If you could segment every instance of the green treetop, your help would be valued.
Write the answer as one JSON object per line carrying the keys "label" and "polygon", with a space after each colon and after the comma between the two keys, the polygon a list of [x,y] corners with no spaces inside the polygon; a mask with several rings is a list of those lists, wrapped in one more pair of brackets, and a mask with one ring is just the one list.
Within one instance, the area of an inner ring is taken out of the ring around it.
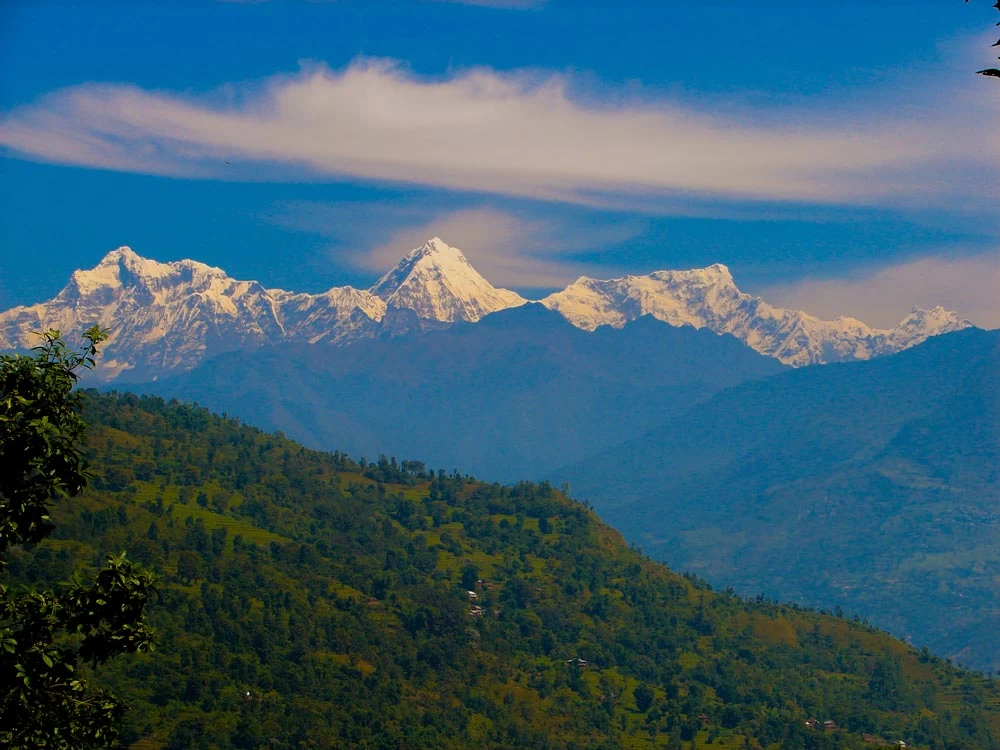
{"label": "green treetop", "polygon": [[[77,672],[81,663],[96,665],[116,655],[150,649],[151,633],[142,622],[143,608],[154,590],[151,574],[134,568],[124,554],[108,557],[108,566],[89,584],[77,578],[57,592],[15,591],[0,581],[0,747],[90,748],[110,746],[114,741],[125,706],[113,696],[90,688]],[[32,355],[10,354],[0,355],[0,576],[6,569],[10,547],[37,544],[54,531],[48,511],[52,500],[77,496],[91,476],[80,446],[86,425],[80,416],[81,397],[74,389],[80,368],[93,368],[98,345],[108,336],[96,325],[84,334],[85,343],[78,351],[70,350],[57,331],[50,329]]]}

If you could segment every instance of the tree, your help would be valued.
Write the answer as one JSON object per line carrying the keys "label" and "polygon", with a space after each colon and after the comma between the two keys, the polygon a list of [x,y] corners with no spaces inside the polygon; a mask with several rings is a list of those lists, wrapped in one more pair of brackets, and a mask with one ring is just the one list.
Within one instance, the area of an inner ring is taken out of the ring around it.
{"label": "tree", "polygon": [[652,688],[644,682],[640,682],[634,689],[633,694],[636,705],[639,711],[644,713],[647,712],[652,705],[655,697],[655,694]]}
{"label": "tree", "polygon": [[203,567],[202,558],[197,554],[189,550],[185,550],[180,553],[177,563],[177,573],[179,578],[183,581],[188,583],[202,576],[203,572]]}
{"label": "tree", "polygon": [[468,590],[475,589],[479,578],[478,570],[475,566],[468,564],[463,567],[461,574],[461,583],[464,588]]}
{"label": "tree", "polygon": [[[78,576],[57,591],[13,591],[0,580],[0,747],[88,748],[109,746],[114,742],[125,706],[113,696],[91,688],[77,673],[82,662],[95,666],[119,654],[148,650],[152,645],[152,634],[143,621],[143,610],[154,590],[152,574],[134,567],[124,554],[108,557],[108,565],[88,584]],[[33,355],[7,354],[0,356],[0,575],[5,573],[11,547],[42,542],[53,530],[48,507],[53,500],[77,496],[91,476],[81,445],[86,425],[80,415],[82,396],[75,390],[79,368],[93,369],[99,345],[108,335],[96,326],[86,331],[82,348],[72,351],[55,330],[47,331]]]}
{"label": "tree", "polygon": [[[979,74],[986,76],[1000,78],[1000,69],[994,68],[988,68],[976,72]],[[996,1],[993,7],[1000,11],[1000,0],[996,0]],[[991,46],[995,47],[1000,46],[1000,38],[998,41]],[[1000,21],[995,25],[1000,27]],[[967,4],[968,0],[965,0]]]}

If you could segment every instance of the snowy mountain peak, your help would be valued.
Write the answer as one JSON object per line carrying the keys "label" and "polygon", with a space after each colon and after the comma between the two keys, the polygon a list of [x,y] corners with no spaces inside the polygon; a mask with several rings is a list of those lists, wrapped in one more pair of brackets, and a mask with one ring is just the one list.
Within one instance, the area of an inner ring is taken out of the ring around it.
{"label": "snowy mountain peak", "polygon": [[715,263],[701,270],[704,276],[723,283],[734,283],[733,277],[728,266],[720,263]]}
{"label": "snowy mountain peak", "polygon": [[222,270],[193,260],[184,260],[167,263],[163,263],[140,256],[128,246],[121,246],[105,255],[94,269],[90,271],[79,271],[75,273],[87,273],[101,271],[105,272],[124,269],[128,274],[143,278],[158,278],[175,274],[179,268],[194,268],[218,275],[225,275]]}
{"label": "snowy mountain peak", "polygon": [[144,265],[161,265],[140,257],[126,245],[108,252],[93,269],[75,271],[71,277],[71,282],[67,290],[80,295],[85,295],[109,287],[115,288],[120,287],[134,277],[144,275]]}
{"label": "snowy mountain peak", "polygon": [[165,284],[170,285],[180,282],[202,284],[229,279],[223,270],[190,260],[184,260],[168,263],[163,263],[140,256],[127,246],[122,246],[107,253],[95,267],[85,270],[77,270],[72,274],[70,282],[61,294],[75,299],[84,298],[95,293],[104,296],[126,288],[144,288],[152,292]]}
{"label": "snowy mountain peak", "polygon": [[424,255],[436,253],[441,253],[447,255],[451,255],[466,260],[461,251],[457,248],[450,246],[438,237],[434,236],[421,247],[411,251],[411,254],[419,254]]}
{"label": "snowy mountain peak", "polygon": [[755,350],[795,366],[866,358],[895,352],[921,342],[929,336],[969,327],[971,323],[955,313],[939,308],[929,311],[916,309],[893,330],[875,330],[857,319],[846,317],[825,321],[800,311],[777,308],[762,299],[739,291],[727,266],[715,264],[704,268],[679,271],[657,271],[644,276],[631,276],[603,281],[582,277],[565,289],[542,300],[543,305],[559,312],[577,327],[590,331],[605,324],[619,328],[645,314],[673,325],[688,325],[733,335]]}
{"label": "snowy mountain peak", "polygon": [[704,287],[735,287],[735,282],[727,266],[717,263],[706,267],[687,270],[673,271],[658,271],[651,273],[650,277],[669,283],[675,286]]}
{"label": "snowy mountain peak", "polygon": [[392,269],[379,279],[370,291],[380,296],[388,296],[394,292],[411,277],[415,274],[437,272],[443,274],[458,275],[467,274],[471,266],[462,252],[457,248],[451,247],[435,236],[423,245],[411,251]]}
{"label": "snowy mountain peak", "polygon": [[948,310],[939,305],[929,309],[921,308],[917,306],[913,307],[908,315],[900,325],[913,321],[925,324],[941,324],[946,325],[961,321],[959,314],[954,311]]}
{"label": "snowy mountain peak", "polygon": [[559,312],[576,326],[588,330],[593,330],[602,325],[621,327],[630,321],[645,315],[650,315],[672,325],[712,326],[705,312],[727,306],[739,292],[727,267],[721,264],[714,264],[705,268],[676,271],[657,271],[647,275],[630,275],[616,279],[604,280],[582,277],[565,289],[542,300],[542,304]]}
{"label": "snowy mountain peak", "polygon": [[108,252],[99,262],[98,266],[116,265],[121,262],[132,262],[142,260],[129,246],[121,246]]}
{"label": "snowy mountain peak", "polygon": [[[52,327],[68,332],[80,332],[96,322],[111,329],[98,376],[106,381],[125,375],[135,382],[191,367],[221,352],[285,341],[339,344],[462,321],[475,322],[491,313],[525,304],[526,300],[511,290],[496,288],[475,270],[460,250],[435,237],[409,253],[368,291],[341,286],[320,294],[289,292],[231,278],[222,270],[190,259],[164,263],[142,257],[125,245],[108,252],[94,268],[75,271],[64,289],[50,301],[0,312],[0,348],[28,347],[37,343],[37,331]],[[727,266],[714,264],[704,268],[658,272],[606,280],[584,277],[540,302],[580,328],[590,330],[606,325],[619,328],[645,314],[675,326],[687,325],[732,335],[757,351],[794,366],[868,358],[900,351],[933,336],[973,325],[946,308],[914,309],[894,329],[877,330],[849,316],[826,321],[800,311],[781,309],[739,290]]]}
{"label": "snowy mountain peak", "polygon": [[686,270],[667,270],[655,271],[647,275],[638,275],[628,274],[620,278],[605,280],[580,275],[570,286],[596,287],[610,284],[627,285],[635,283],[642,284],[644,280],[653,279],[667,283],[678,287],[682,286],[697,287],[734,286],[735,282],[729,269],[725,264],[717,263],[705,267]]}
{"label": "snowy mountain peak", "polygon": [[971,322],[961,317],[957,312],[948,310],[941,306],[936,306],[930,309],[925,309],[918,307],[913,307],[911,312],[891,331],[898,335],[907,332],[919,333],[929,335],[956,330],[972,326]]}
{"label": "snowy mountain peak", "polygon": [[158,377],[162,373],[189,369],[208,357],[235,349],[259,346],[286,338],[309,341],[344,342],[370,336],[385,311],[385,303],[367,292],[347,287],[316,295],[269,290],[257,282],[231,279],[222,269],[188,259],[164,263],[144,258],[124,245],[106,254],[94,268],[74,271],[69,282],[55,298],[39,304],[14,308],[0,314],[0,348],[31,346],[38,341],[33,332],[51,327],[77,333],[97,322],[111,331],[97,376],[106,381],[127,374],[133,380]]}
{"label": "snowy mountain peak", "polygon": [[915,307],[911,311],[900,323],[891,330],[882,332],[889,347],[896,351],[916,345],[931,336],[972,327],[972,322],[961,317],[957,312],[948,310],[939,305],[929,310]]}
{"label": "snowy mountain peak", "polygon": [[409,253],[391,270],[379,279],[369,291],[391,307],[414,310],[418,317],[442,322],[475,321],[490,313],[524,304],[526,300],[514,292],[494,287],[474,269],[461,251],[435,237]]}

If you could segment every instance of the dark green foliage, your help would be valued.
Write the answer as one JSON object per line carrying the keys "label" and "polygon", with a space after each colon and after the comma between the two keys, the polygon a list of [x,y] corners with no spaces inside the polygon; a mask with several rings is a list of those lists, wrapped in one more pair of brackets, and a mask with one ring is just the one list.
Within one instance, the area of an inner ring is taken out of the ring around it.
{"label": "dark green foliage", "polygon": [[[91,453],[106,469],[150,463],[150,474],[114,491],[98,481],[73,504],[58,509],[58,532],[31,555],[12,556],[11,572],[28,582],[59,575],[60,565],[94,563],[108,549],[124,543],[163,579],[161,603],[151,613],[162,643],[154,654],[108,665],[102,672],[110,687],[130,700],[123,737],[149,747],[588,748],[705,746],[815,748],[859,747],[862,732],[933,748],[993,748],[999,697],[995,686],[857,623],[718,593],[644,558],[586,509],[545,484],[492,485],[387,459],[362,467],[340,454],[321,454],[184,405],[147,398],[94,395],[88,402]],[[826,733],[804,727],[806,718],[833,719],[844,729]]]}
{"label": "dark green foliage", "polygon": [[[1000,78],[1000,69],[994,68],[989,68],[977,71],[978,74],[990,77]],[[996,1],[992,6],[1000,12],[1000,0]],[[1000,39],[992,45],[993,48],[1000,46]],[[994,25],[1000,26],[1000,22],[998,22]],[[965,0],[967,4],[968,0]],[[1000,57],[996,58],[1000,60]]]}
{"label": "dark green foliage", "polygon": [[[108,692],[89,689],[80,666],[101,664],[117,655],[149,649],[150,633],[142,622],[142,610],[152,592],[152,577],[146,572],[137,570],[123,555],[108,556],[107,565],[90,584],[77,577],[54,593],[12,589],[0,584],[0,747],[86,748],[111,746],[115,739],[125,706]],[[0,574],[5,573],[9,554],[15,556],[20,567],[32,554],[18,554],[15,546],[43,541],[53,530],[48,508],[51,500],[78,495],[88,480],[87,464],[80,446],[86,424],[78,414],[82,397],[73,391],[78,367],[93,367],[97,346],[106,334],[95,327],[85,333],[86,343],[78,353],[69,351],[57,331],[48,331],[34,356],[4,355],[0,358]],[[127,523],[126,505],[102,515]],[[56,566],[61,579],[77,566]]]}
{"label": "dark green foliage", "polygon": [[48,515],[48,505],[53,499],[77,495],[87,482],[87,467],[80,444],[86,424],[79,415],[80,395],[72,390],[77,380],[77,367],[92,368],[98,345],[106,335],[95,327],[85,333],[86,344],[79,352],[70,351],[57,330],[43,333],[44,343],[35,349],[35,356],[0,354],[0,538],[0,566],[4,565],[3,556],[11,545],[39,542],[53,530]]}
{"label": "dark green foliage", "polygon": [[652,705],[655,697],[655,693],[653,689],[645,683],[641,683],[635,687],[633,693],[635,702],[639,711],[644,713],[647,712]]}
{"label": "dark green foliage", "polygon": [[0,635],[3,647],[3,662],[0,668],[0,709],[5,721],[0,733],[0,747],[104,748],[113,744],[126,706],[108,692],[90,689],[80,673],[81,664],[100,665],[114,656],[149,649],[152,636],[142,622],[142,610],[151,593],[151,578],[147,572],[136,570],[123,555],[108,558],[108,566],[98,573],[96,582],[88,585],[76,580],[56,593],[0,591]]}

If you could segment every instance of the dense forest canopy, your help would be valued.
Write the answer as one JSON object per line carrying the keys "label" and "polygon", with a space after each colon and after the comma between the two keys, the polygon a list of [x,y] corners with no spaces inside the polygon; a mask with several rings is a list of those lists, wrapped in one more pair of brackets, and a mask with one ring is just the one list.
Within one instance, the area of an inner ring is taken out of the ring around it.
{"label": "dense forest canopy", "polygon": [[150,615],[158,634],[158,651],[101,668],[100,679],[130,703],[122,739],[135,748],[340,747],[714,747],[829,748],[889,745],[904,739],[911,747],[972,749],[999,746],[1000,690],[992,680],[956,668],[853,620],[717,592],[648,560],[582,506],[545,484],[494,485],[383,457],[371,464],[313,451],[194,407],[152,398],[88,393],[89,453],[101,471],[81,498],[56,508],[57,533],[36,548],[10,557],[12,577],[36,585],[67,577],[123,549],[160,575],[162,592]]}

